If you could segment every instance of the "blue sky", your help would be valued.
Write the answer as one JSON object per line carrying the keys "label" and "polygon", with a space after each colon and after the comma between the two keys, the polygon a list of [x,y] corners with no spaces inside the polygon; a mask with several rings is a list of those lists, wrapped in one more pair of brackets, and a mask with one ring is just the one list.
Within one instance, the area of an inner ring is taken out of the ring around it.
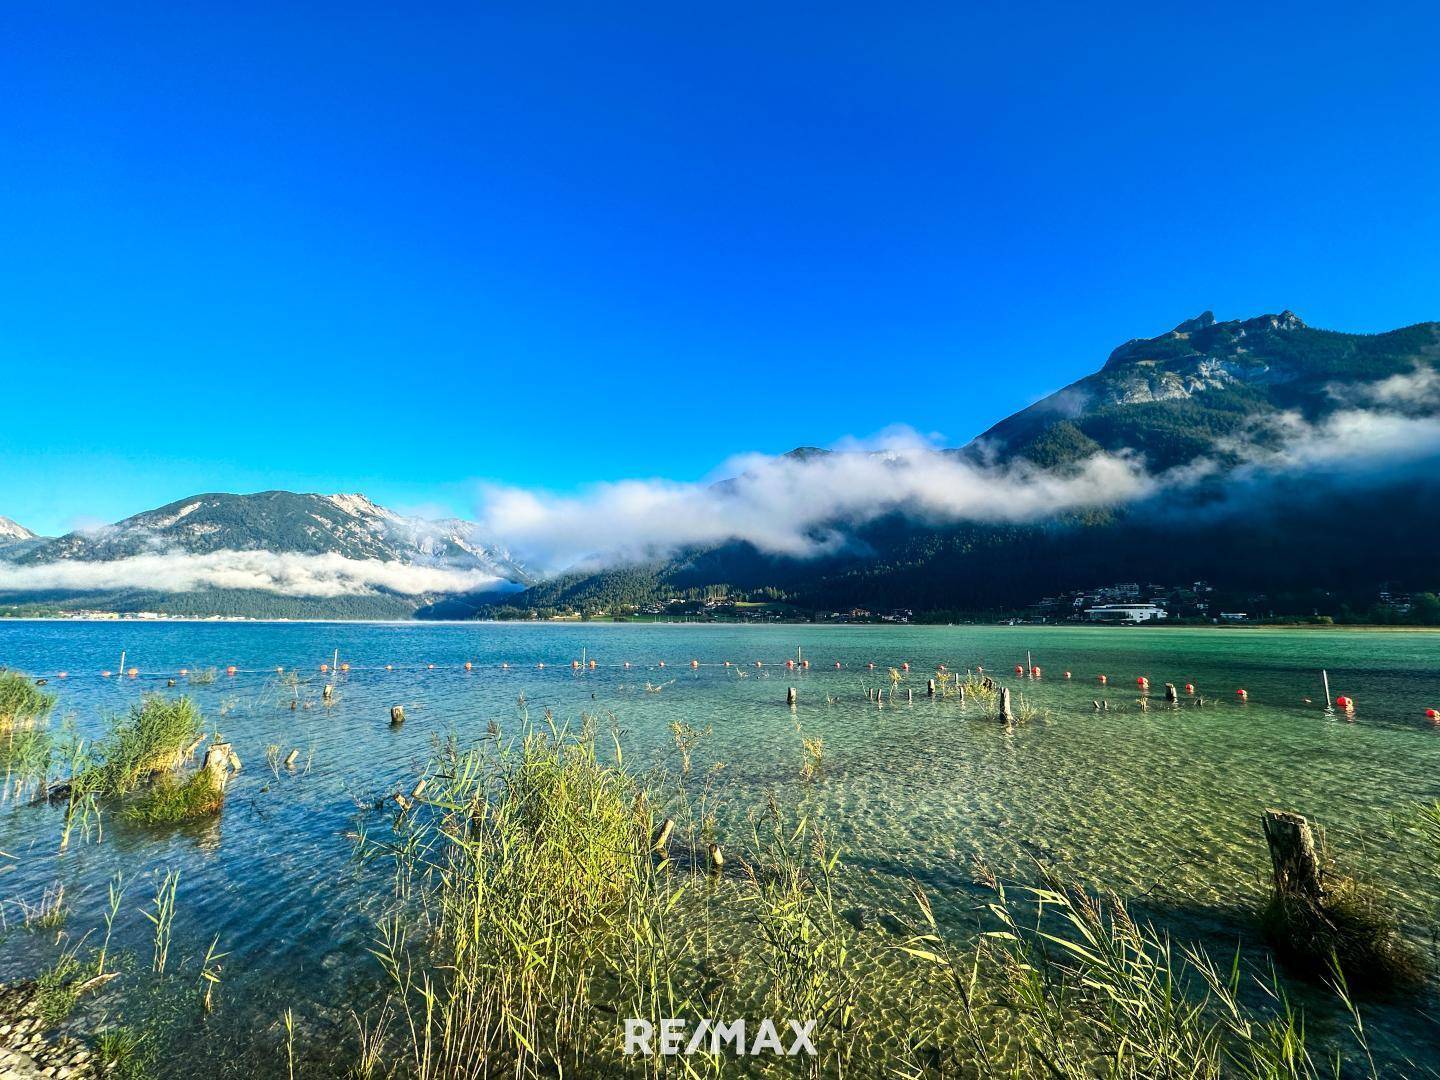
{"label": "blue sky", "polygon": [[823,444],[903,422],[957,445],[1033,399],[1097,367],[1120,340],[1158,333],[1208,307],[1223,319],[1294,307],[1310,324],[1368,332],[1440,317],[1440,68],[1433,56],[1440,15],[1425,6],[1220,5],[1166,13],[1157,6],[384,4],[80,5],[9,5],[0,16],[0,367],[11,402],[0,437],[0,512],[47,533],[122,516],[204,490],[360,490],[398,507],[471,512],[480,480],[566,491],[618,477],[700,478],[731,453]]}

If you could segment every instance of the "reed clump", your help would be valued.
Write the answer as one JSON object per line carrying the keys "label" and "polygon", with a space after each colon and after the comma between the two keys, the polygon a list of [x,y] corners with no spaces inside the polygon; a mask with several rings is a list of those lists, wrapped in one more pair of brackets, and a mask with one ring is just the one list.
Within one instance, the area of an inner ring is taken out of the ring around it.
{"label": "reed clump", "polygon": [[53,708],[56,700],[54,695],[43,690],[30,678],[16,671],[0,671],[0,733],[32,725],[47,715]]}
{"label": "reed clump", "polygon": [[1298,975],[1317,981],[1332,981],[1339,977],[1358,993],[1385,993],[1415,988],[1424,981],[1425,965],[1420,953],[1408,945],[1400,934],[1397,917],[1379,890],[1372,885],[1342,875],[1327,867],[1318,899],[1303,893],[1274,889],[1260,913],[1260,925],[1266,939],[1281,961]]}
{"label": "reed clump", "polygon": [[185,778],[162,776],[130,800],[121,812],[122,817],[132,822],[151,826],[181,824],[209,817],[219,812],[224,803],[224,791],[210,769],[202,768]]}
{"label": "reed clump", "polygon": [[133,791],[152,776],[174,770],[185,760],[187,749],[198,741],[204,729],[200,711],[188,697],[168,698],[151,695],[132,708],[129,714],[114,723],[110,732],[95,748],[95,762],[73,781],[101,796],[119,796]]}

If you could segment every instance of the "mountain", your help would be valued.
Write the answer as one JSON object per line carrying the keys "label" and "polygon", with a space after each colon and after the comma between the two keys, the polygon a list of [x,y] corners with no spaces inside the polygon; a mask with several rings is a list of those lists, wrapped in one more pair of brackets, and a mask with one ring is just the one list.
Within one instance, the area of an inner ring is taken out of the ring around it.
{"label": "mountain", "polygon": [[1155,338],[1130,340],[1113,351],[1102,368],[994,425],[964,450],[973,457],[1024,457],[1045,468],[1068,464],[1100,451],[1142,453],[1151,469],[1167,469],[1216,453],[1217,445],[1256,428],[1257,423],[1292,411],[1312,423],[1349,404],[1347,393],[1434,367],[1440,359],[1440,323],[1430,322],[1373,336],[1312,329],[1289,310],[1242,321],[1217,322],[1209,310]]}
{"label": "mountain", "polygon": [[0,559],[16,557],[44,542],[45,538],[41,537],[8,517],[0,516]]}
{"label": "mountain", "polygon": [[[995,498],[1007,498],[1005,478],[1018,469],[1065,478],[1101,453],[1141,464],[1156,488],[1154,495],[1014,523],[948,522],[893,514],[861,524],[831,523],[847,542],[812,558],[776,556],[740,540],[684,550],[664,559],[557,576],[506,600],[507,607],[543,611],[623,610],[680,595],[722,592],[756,598],[781,598],[802,608],[843,611],[853,607],[959,613],[1021,609],[1048,594],[1123,581],[1183,583],[1207,578],[1238,603],[1304,613],[1364,602],[1384,586],[1434,590],[1440,583],[1435,537],[1440,535],[1440,482],[1433,458],[1401,465],[1399,453],[1348,473],[1347,436],[1368,419],[1395,426],[1397,418],[1440,417],[1440,324],[1431,322],[1372,336],[1310,328],[1290,310],[1243,320],[1217,322],[1209,311],[1156,337],[1131,340],[1115,349],[1099,369],[996,424],[972,442],[942,454],[995,472]],[[801,447],[790,456],[807,463],[824,459],[827,452]]]}
{"label": "mountain", "polygon": [[457,519],[433,521],[399,515],[358,494],[323,495],[270,491],[247,495],[210,493],[193,496],[98,529],[47,539],[32,538],[21,550],[0,552],[0,602],[124,610],[161,610],[172,613],[314,617],[402,617],[471,581],[502,589],[530,583],[534,578],[504,548],[480,536],[476,525]]}
{"label": "mountain", "polygon": [[7,517],[0,516],[0,542],[7,542],[24,541],[36,539],[38,535]]}

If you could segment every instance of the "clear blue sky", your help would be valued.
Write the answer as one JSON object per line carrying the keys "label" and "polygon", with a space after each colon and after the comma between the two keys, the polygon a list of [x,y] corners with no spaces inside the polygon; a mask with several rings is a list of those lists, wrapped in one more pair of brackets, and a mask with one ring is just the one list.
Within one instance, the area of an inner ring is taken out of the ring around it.
{"label": "clear blue sky", "polygon": [[362,490],[391,505],[469,510],[476,478],[560,489],[627,476],[701,477],[729,453],[828,443],[902,421],[958,444],[1016,408],[1096,367],[1121,339],[1160,332],[1208,307],[1223,319],[1292,307],[1312,324],[1368,332],[1440,317],[1440,19],[1432,5],[1181,5],[629,4],[68,4],[8,4],[0,15],[0,366],[8,405],[0,432],[0,511],[44,532],[122,516],[202,490]]}

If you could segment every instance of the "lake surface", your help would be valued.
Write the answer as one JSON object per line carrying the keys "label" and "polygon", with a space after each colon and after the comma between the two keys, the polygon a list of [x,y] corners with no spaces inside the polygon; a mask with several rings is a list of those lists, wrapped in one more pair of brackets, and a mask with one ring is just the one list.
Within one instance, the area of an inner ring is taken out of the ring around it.
{"label": "lake surface", "polygon": [[[696,772],[711,772],[720,839],[741,843],[747,815],[773,793],[828,823],[842,850],[845,889],[863,903],[899,906],[909,880],[924,882],[957,932],[974,921],[970,860],[982,856],[1003,874],[1032,878],[1037,859],[1143,901],[1143,912],[1185,938],[1264,961],[1247,914],[1265,894],[1270,866],[1258,821],[1266,806],[1297,810],[1323,826],[1344,869],[1383,884],[1402,910],[1408,933],[1426,944],[1440,900],[1440,874],[1395,820],[1440,795],[1440,732],[1424,715],[1440,705],[1440,634],[1222,629],[664,625],[123,623],[0,621],[0,664],[47,677],[60,700],[52,721],[89,735],[182,669],[219,669],[211,685],[181,684],[244,761],[218,822],[157,832],[105,817],[104,834],[59,852],[61,812],[11,799],[0,810],[0,888],[7,920],[63,883],[72,935],[102,924],[108,880],[122,870],[130,883],[114,939],[148,966],[151,927],[139,914],[167,869],[180,871],[171,965],[191,982],[214,935],[225,957],[219,1023],[182,1042],[221,1074],[283,1070],[281,1014],[292,1007],[309,1041],[350,1038],[348,1005],[370,1001],[379,973],[366,951],[387,882],[355,863],[352,838],[360,807],[415,782],[436,736],[480,737],[492,719],[513,732],[522,693],[534,718],[547,708],[561,721],[612,714],[623,730],[627,764],[679,767],[669,726],[676,719],[713,730],[694,755]],[[981,665],[1048,714],[1009,733],[954,703],[925,697],[925,681],[939,663],[959,672]],[[1436,1027],[1410,1002],[1369,1006],[1366,1020],[1381,1051],[1437,1062]],[[0,941],[0,980],[27,975],[52,952],[53,935],[13,930]],[[824,738],[824,770],[813,783],[798,783],[804,750],[784,693],[795,685],[803,734]],[[912,666],[897,703],[878,708],[864,693],[905,662]],[[1332,692],[1356,698],[1354,722],[1324,715],[1320,668],[1328,668]],[[133,1008],[115,989],[84,1005],[85,1022]],[[265,761],[268,746],[300,749],[300,769],[275,775]],[[293,711],[275,668],[301,673],[303,708]],[[1155,708],[1138,710],[1136,677],[1149,677]],[[1165,681],[1182,687],[1179,710],[1160,705]],[[1028,654],[1044,671],[1039,681],[1014,678]],[[404,704],[408,722],[393,731],[387,721],[391,705]],[[320,675],[337,651],[349,673]],[[122,649],[139,677],[117,677]],[[323,707],[319,686],[333,679],[336,700]],[[1191,706],[1184,684],[1194,683],[1206,706]],[[1438,1014],[1433,986],[1418,1005]],[[799,654],[810,670],[785,669]]]}

